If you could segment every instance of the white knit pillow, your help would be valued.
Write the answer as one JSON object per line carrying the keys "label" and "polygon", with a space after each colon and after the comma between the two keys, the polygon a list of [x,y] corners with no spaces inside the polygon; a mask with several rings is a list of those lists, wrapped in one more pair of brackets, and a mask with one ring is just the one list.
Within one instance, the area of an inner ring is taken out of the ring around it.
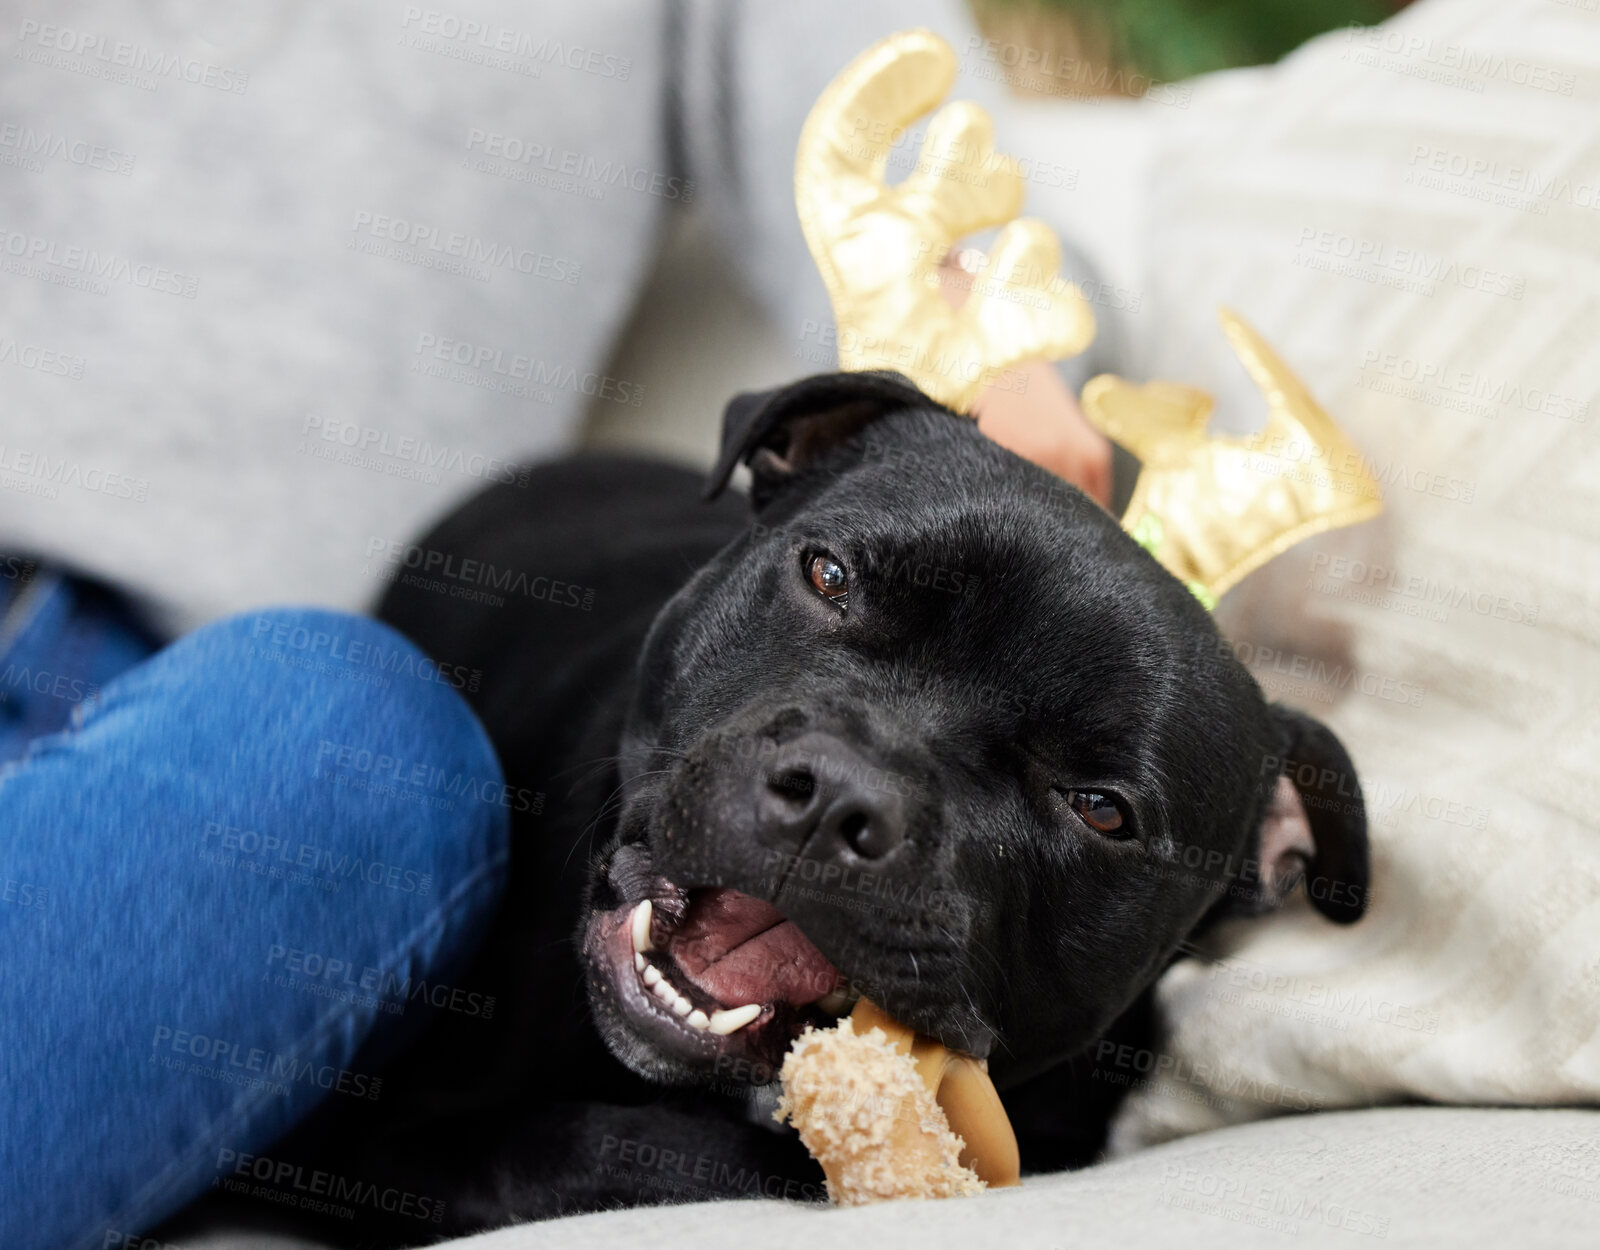
{"label": "white knit pillow", "polygon": [[1139,376],[1195,382],[1217,393],[1221,423],[1248,429],[1265,410],[1216,330],[1215,305],[1230,304],[1261,330],[1365,450],[1385,490],[1386,517],[1357,531],[1299,547],[1241,587],[1220,613],[1271,696],[1300,704],[1335,728],[1361,771],[1371,826],[1374,886],[1367,918],[1339,929],[1304,905],[1218,933],[1212,962],[1184,960],[1157,987],[1169,1034],[1159,1079],[1129,1100],[1113,1135],[1119,1148],[1286,1110],[1420,1099],[1480,1103],[1600,1103],[1600,411],[1593,402],[1600,387],[1600,20],[1586,6],[1529,0],[1428,0],[1377,30],[1338,32],[1315,41],[1275,68],[1203,79],[1185,111],[1146,105],[1141,265],[1141,311],[1127,329]]}

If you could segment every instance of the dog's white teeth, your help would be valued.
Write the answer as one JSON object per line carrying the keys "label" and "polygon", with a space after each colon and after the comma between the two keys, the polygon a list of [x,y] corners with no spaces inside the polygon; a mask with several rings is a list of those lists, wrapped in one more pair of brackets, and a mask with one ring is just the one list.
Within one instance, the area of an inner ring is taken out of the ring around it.
{"label": "dog's white teeth", "polygon": [[829,1015],[842,1016],[850,1009],[859,998],[859,994],[846,989],[832,991],[817,1002],[818,1008]]}
{"label": "dog's white teeth", "polygon": [[[709,1022],[704,1013],[696,1011],[691,1001],[681,993],[652,965],[649,968],[645,979],[655,997],[678,1017],[683,1018],[698,1015],[702,1021]],[[653,980],[648,973],[655,973]],[[695,1027],[707,1027],[703,1024]]]}
{"label": "dog's white teeth", "polygon": [[761,1013],[762,1009],[759,1004],[747,1004],[733,1009],[716,1011],[709,1018],[708,1025],[711,1032],[723,1035],[728,1035],[754,1021]]}
{"label": "dog's white teeth", "polygon": [[654,949],[650,937],[650,930],[654,907],[648,898],[639,903],[632,913],[632,944],[636,953],[649,953]]}
{"label": "dog's white teeth", "polygon": [[644,952],[651,950],[649,939],[652,905],[648,899],[636,906],[631,918],[631,936],[635,947],[634,966],[647,990],[678,1017],[697,1030],[727,1035],[748,1024],[762,1014],[760,1004],[751,1004],[730,1010],[720,1010],[709,1016],[695,1007],[688,997],[677,990],[656,965],[645,959]]}

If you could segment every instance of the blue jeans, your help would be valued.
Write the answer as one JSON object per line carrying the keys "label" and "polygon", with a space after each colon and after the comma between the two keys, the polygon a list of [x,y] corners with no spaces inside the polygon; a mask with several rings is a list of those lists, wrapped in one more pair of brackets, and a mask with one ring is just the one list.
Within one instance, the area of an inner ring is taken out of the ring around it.
{"label": "blue jeans", "polygon": [[214,623],[158,651],[115,600],[74,579],[40,573],[0,586],[0,1087],[0,1245],[9,1250],[87,1250],[148,1229],[207,1188],[231,1159],[261,1151],[326,1098],[382,1098],[382,1081],[368,1056],[418,1029],[430,1008],[406,988],[459,973],[486,926],[507,872],[508,814],[499,765],[486,735],[455,688],[460,670],[442,672],[399,635],[375,621],[316,609],[271,609]]}

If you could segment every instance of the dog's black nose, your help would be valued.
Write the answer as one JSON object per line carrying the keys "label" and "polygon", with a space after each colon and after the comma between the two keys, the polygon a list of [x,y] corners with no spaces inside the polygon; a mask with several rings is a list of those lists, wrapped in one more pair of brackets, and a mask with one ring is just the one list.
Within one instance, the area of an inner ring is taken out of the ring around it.
{"label": "dog's black nose", "polygon": [[795,847],[810,840],[808,853],[827,858],[843,849],[862,859],[881,860],[905,840],[905,779],[869,760],[866,756],[832,735],[810,733],[785,744],[765,773],[763,791],[757,803],[763,829]]}

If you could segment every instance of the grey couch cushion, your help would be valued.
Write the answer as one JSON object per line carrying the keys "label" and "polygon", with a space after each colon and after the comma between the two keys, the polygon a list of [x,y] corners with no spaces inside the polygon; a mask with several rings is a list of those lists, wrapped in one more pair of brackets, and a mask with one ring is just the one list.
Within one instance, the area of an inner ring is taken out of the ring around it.
{"label": "grey couch cushion", "polygon": [[[1410,1107],[1285,1117],[1192,1136],[1076,1173],[1029,1179],[1020,1189],[992,1192],[975,1199],[835,1209],[766,1199],[644,1208],[515,1227],[449,1244],[474,1250],[579,1250],[647,1246],[652,1250],[754,1250],[853,1243],[865,1247],[971,1250],[988,1247],[1238,1250],[1243,1247],[1484,1247],[1594,1247],[1600,1227],[1600,1112],[1562,1109],[1526,1110]],[[291,1250],[292,1242],[216,1231],[185,1230],[185,1250]]]}

